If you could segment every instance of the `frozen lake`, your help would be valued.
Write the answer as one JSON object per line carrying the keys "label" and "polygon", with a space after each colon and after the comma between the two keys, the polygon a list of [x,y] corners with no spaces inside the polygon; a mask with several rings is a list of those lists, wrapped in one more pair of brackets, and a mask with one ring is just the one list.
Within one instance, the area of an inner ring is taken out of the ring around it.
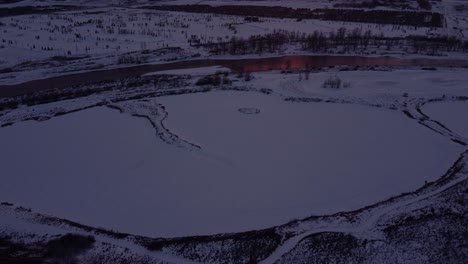
{"label": "frozen lake", "polygon": [[457,102],[440,102],[428,104],[424,106],[422,110],[434,119],[441,122],[447,126],[456,133],[463,137],[468,138],[468,116],[465,114],[468,113],[468,102],[463,102],[459,101]]}
{"label": "frozen lake", "polygon": [[[150,236],[180,236],[242,231],[267,227],[284,223],[291,219],[358,208],[419,187],[427,180],[435,180],[447,170],[463,148],[412,121],[399,112],[353,105],[284,102],[280,98],[252,93],[234,92],[212,92],[208,93],[157,98],[158,102],[166,106],[169,116],[165,124],[172,132],[202,147],[202,152],[190,151],[162,143],[146,120],[101,107],[54,118],[44,122],[28,121],[0,129],[2,183],[0,187],[0,201],[7,201],[30,207],[35,211],[42,212],[90,225]],[[258,109],[260,113],[247,114],[240,112],[239,108]]]}

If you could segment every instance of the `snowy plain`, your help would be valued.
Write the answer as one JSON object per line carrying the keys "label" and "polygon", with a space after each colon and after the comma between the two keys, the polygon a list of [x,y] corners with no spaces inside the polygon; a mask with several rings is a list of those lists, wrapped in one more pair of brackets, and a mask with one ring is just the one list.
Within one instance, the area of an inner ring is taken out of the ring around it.
{"label": "snowy plain", "polygon": [[[0,47],[0,84],[10,84],[47,76],[60,75],[66,72],[97,68],[115,67],[121,56],[141,56],[148,57],[148,63],[159,63],[165,60],[177,60],[188,59],[192,56],[213,57],[206,49],[195,47],[197,43],[228,41],[232,38],[247,38],[253,35],[262,35],[280,31],[310,34],[318,30],[326,35],[345,27],[349,33],[355,29],[363,32],[370,31],[375,35],[383,34],[387,37],[428,36],[452,36],[463,39],[468,26],[466,14],[455,10],[455,6],[462,4],[458,1],[444,2],[433,6],[434,10],[445,14],[448,27],[435,28],[358,23],[317,20],[312,19],[300,21],[293,19],[262,18],[257,22],[248,22],[241,16],[156,11],[147,9],[139,5],[133,6],[118,5],[116,0],[112,6],[102,7],[110,2],[97,1],[80,1],[85,10],[59,12],[52,14],[36,14],[0,18],[0,25],[2,32]],[[219,4],[238,4],[273,5],[314,8],[330,5],[320,1],[187,1],[164,1],[160,4],[192,4],[201,3],[214,5]],[[398,49],[393,51],[377,50],[375,55],[382,54],[396,56],[407,56],[407,52]],[[49,1],[20,1],[19,3],[7,4],[1,7],[31,4],[42,5]],[[143,54],[149,50],[161,50],[173,47],[177,52],[162,54]],[[302,54],[306,52],[297,47],[292,46],[284,49],[283,54]],[[443,54],[444,57],[466,58],[466,54],[458,53]],[[55,4],[77,4],[72,1],[50,1]],[[71,57],[77,60],[61,61],[63,57]]]}

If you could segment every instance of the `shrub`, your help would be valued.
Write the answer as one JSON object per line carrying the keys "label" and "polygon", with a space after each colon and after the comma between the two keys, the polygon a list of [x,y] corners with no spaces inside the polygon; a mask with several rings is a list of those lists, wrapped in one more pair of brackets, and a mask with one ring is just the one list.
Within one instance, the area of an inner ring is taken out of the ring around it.
{"label": "shrub", "polygon": [[246,82],[251,81],[253,78],[251,73],[249,72],[245,72],[244,79]]}
{"label": "shrub", "polygon": [[136,56],[127,55],[123,55],[118,58],[118,64],[142,64],[147,62],[147,58],[146,57]]}
{"label": "shrub", "polygon": [[332,76],[334,77],[329,77],[329,78],[325,80],[322,86],[324,88],[332,88],[337,89],[341,88],[341,86],[342,82],[340,78],[336,76]]}
{"label": "shrub", "polygon": [[431,3],[427,0],[417,0],[417,2],[420,7],[420,8],[428,10],[431,10],[432,8],[432,7]]}
{"label": "shrub", "polygon": [[220,76],[215,74],[216,75],[211,75],[205,76],[200,79],[196,82],[196,85],[202,86],[207,85],[219,86],[221,83],[221,78]]}

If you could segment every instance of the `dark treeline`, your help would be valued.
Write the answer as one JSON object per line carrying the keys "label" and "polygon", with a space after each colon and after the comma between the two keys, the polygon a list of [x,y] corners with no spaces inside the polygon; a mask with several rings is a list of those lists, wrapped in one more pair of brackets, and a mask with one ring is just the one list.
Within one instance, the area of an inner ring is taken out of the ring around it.
{"label": "dark treeline", "polygon": [[392,8],[409,9],[415,9],[406,1],[402,0],[392,1],[370,0],[365,0],[363,1],[359,1],[345,2],[334,4],[333,7],[338,8],[363,8],[372,9],[378,7],[388,7]]}
{"label": "dark treeline", "polygon": [[15,3],[23,1],[24,0],[0,0],[0,5],[3,4],[8,4]]}
{"label": "dark treeline", "polygon": [[70,11],[79,9],[80,7],[75,6],[61,5],[54,5],[52,6],[23,6],[7,8],[0,8],[0,17],[19,16],[19,15],[40,14],[45,14],[62,11]]}
{"label": "dark treeline", "polygon": [[287,7],[273,6],[253,6],[231,5],[218,6],[202,5],[166,5],[164,6],[152,6],[147,8],[152,9],[170,11],[192,12],[197,13],[208,13],[245,16],[303,19],[317,19],[337,21],[356,22],[384,24],[389,24],[406,25],[422,27],[441,27],[443,24],[443,16],[439,13],[415,11],[372,10],[346,9],[314,9],[300,8],[296,9]]}
{"label": "dark treeline", "polygon": [[[154,75],[150,76],[138,77],[123,78],[119,80],[96,82],[96,83],[71,86],[64,89],[56,89],[33,93],[25,94],[0,100],[0,111],[17,108],[20,105],[25,105],[29,106],[54,102],[62,100],[66,100],[78,98],[113,90],[116,91],[126,91],[130,89],[141,88],[148,88],[148,92],[166,91],[187,86],[191,76],[165,75]],[[141,94],[148,96],[145,92]]]}
{"label": "dark treeline", "polygon": [[[418,9],[412,5],[413,1],[401,0],[364,0],[362,1],[356,1],[339,3],[332,5],[336,8],[363,8],[372,9],[378,7],[386,7],[404,9]],[[420,9],[431,10],[432,6],[429,0],[417,0],[417,3]]]}
{"label": "dark treeline", "polygon": [[316,52],[334,53],[339,52],[349,52],[370,51],[369,48],[373,48],[381,50],[404,50],[409,53],[435,55],[444,52],[468,52],[468,41],[463,41],[453,37],[440,37],[434,38],[411,36],[403,38],[389,38],[382,35],[374,35],[371,31],[361,32],[360,28],[349,31],[344,28],[341,28],[334,32],[327,34],[317,31],[311,34],[295,32],[279,31],[270,34],[262,35],[255,35],[248,38],[240,38],[232,37],[229,41],[213,43],[198,44],[194,46],[209,48],[210,52],[217,55],[223,54],[237,55],[250,54],[277,53],[284,49],[286,45],[300,45],[300,48],[307,51]]}
{"label": "dark treeline", "polygon": [[379,10],[370,10],[348,9],[315,9],[314,11],[322,14],[320,19],[327,20],[365,23],[388,24],[407,25],[421,27],[442,27],[444,19],[442,15],[438,13],[411,11],[401,11]]}

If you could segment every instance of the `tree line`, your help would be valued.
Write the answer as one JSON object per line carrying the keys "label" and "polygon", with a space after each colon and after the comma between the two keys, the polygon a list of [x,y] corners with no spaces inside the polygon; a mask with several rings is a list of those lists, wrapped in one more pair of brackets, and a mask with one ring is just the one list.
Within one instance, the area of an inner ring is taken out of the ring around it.
{"label": "tree line", "polygon": [[318,31],[309,34],[297,32],[279,31],[263,35],[255,35],[245,38],[233,37],[227,41],[211,42],[196,44],[193,46],[207,48],[212,54],[219,55],[239,55],[252,54],[275,53],[282,51],[288,45],[299,45],[302,50],[314,52],[334,53],[339,52],[359,52],[368,50],[372,48],[380,50],[404,50],[409,53],[435,55],[444,52],[468,52],[468,41],[464,41],[452,36],[436,37],[413,36],[403,37],[386,37],[382,34],[373,34],[370,30],[363,32],[358,28],[351,30],[344,28],[340,28],[337,30],[328,34]]}
{"label": "tree line", "polygon": [[[231,5],[212,6],[194,4],[196,5],[172,5],[152,6],[146,7],[155,10],[200,13],[206,13],[232,15],[251,17],[264,17],[302,19],[316,19],[336,21],[387,24],[406,25],[420,27],[442,27],[444,19],[443,15],[435,12],[421,11],[385,10],[340,9],[330,8],[320,8],[316,9],[283,7],[279,6]],[[426,2],[423,0],[418,0],[422,3]],[[423,9],[428,9],[425,4]]]}

